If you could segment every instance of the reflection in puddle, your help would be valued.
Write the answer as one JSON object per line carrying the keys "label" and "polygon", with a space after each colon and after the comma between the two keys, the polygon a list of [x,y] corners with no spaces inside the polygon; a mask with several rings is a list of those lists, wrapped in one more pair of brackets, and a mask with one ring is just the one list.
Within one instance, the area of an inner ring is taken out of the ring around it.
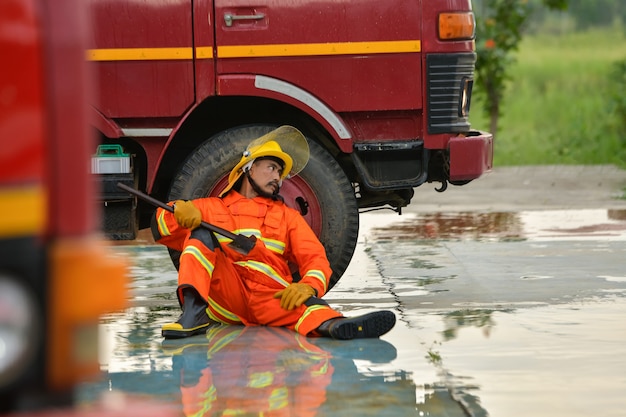
{"label": "reflection in puddle", "polygon": [[[282,328],[217,325],[210,328],[205,336],[155,343],[156,338],[148,333],[141,337],[115,329],[116,337],[121,340],[116,366],[108,366],[101,381],[82,385],[79,392],[82,404],[90,404],[105,392],[113,392],[158,398],[164,405],[182,410],[187,416],[257,415],[376,416],[433,415],[439,410],[446,409],[446,416],[461,417],[467,416],[446,385],[428,384],[417,386],[412,371],[397,368],[390,364],[397,359],[397,349],[393,344],[381,339],[364,339],[347,342],[321,338],[307,338]],[[104,327],[118,327],[120,323],[107,323]],[[459,389],[458,394],[463,396],[463,390]]]}
{"label": "reflection in puddle", "polygon": [[626,210],[615,210],[591,209],[589,210],[569,210],[524,212],[520,213],[524,226],[525,232],[529,239],[541,240],[564,239],[587,239],[626,240]]}
{"label": "reflection in puddle", "polygon": [[396,220],[374,228],[379,239],[423,239],[497,241],[568,239],[569,238],[579,239],[586,238],[596,239],[600,237],[613,240],[626,240],[626,210],[597,210],[557,210],[510,212],[452,212],[407,214]]}
{"label": "reflection in puddle", "polygon": [[524,275],[526,276],[521,276],[520,279],[525,280],[540,280],[554,278],[553,276],[543,275]]}
{"label": "reflection in puddle", "polygon": [[495,310],[480,309],[476,310],[461,310],[444,313],[444,320],[445,330],[442,332],[444,340],[450,340],[456,338],[460,328],[469,326],[476,327],[481,329],[485,337],[489,336],[495,324],[492,316]]}
{"label": "reflection in puddle", "polygon": [[454,212],[456,213],[430,213],[418,214],[413,217],[409,215],[403,215],[400,221],[375,229],[379,239],[430,239],[493,240],[522,239],[522,223],[517,213],[504,212],[500,213]]}

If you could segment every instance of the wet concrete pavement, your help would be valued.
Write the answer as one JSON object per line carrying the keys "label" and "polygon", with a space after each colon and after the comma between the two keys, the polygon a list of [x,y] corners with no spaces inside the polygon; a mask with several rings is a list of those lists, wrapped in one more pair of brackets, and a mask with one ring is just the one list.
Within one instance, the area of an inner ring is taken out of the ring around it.
{"label": "wet concrete pavement", "polygon": [[500,169],[464,187],[453,187],[441,195],[427,188],[417,189],[415,201],[401,216],[388,212],[363,213],[358,246],[349,270],[325,299],[348,316],[383,308],[396,312],[398,325],[380,340],[340,341],[303,338],[283,329],[218,327],[191,340],[163,343],[159,327],[179,314],[173,292],[177,277],[164,249],[153,245],[118,246],[115,251],[133,260],[132,308],[103,318],[102,379],[79,386],[78,396],[85,407],[104,395],[124,394],[149,398],[182,415],[244,415],[393,416],[624,416],[626,401],[626,200],[619,199],[626,185],[626,172],[612,167],[539,167]]}

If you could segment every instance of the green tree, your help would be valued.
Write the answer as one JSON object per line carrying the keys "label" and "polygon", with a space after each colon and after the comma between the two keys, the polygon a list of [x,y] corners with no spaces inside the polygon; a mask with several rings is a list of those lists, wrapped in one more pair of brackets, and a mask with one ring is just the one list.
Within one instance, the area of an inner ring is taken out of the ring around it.
{"label": "green tree", "polygon": [[[509,77],[507,70],[514,61],[513,53],[517,50],[523,34],[523,29],[532,11],[532,5],[526,0],[485,0],[477,2],[476,31],[476,49],[477,53],[476,74],[477,94],[483,98],[483,109],[490,121],[490,131],[496,136],[498,129],[498,122],[501,112],[505,83]],[[566,10],[568,0],[541,0],[550,9]]]}

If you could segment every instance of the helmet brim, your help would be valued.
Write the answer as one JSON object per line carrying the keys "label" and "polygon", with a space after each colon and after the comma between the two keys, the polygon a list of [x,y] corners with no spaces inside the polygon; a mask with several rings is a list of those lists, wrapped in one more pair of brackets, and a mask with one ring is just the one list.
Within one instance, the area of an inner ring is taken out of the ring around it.
{"label": "helmet brim", "polygon": [[[309,146],[305,136],[299,130],[292,126],[284,125],[254,140],[248,145],[247,150],[262,146],[265,143],[272,141],[277,142],[282,151],[290,156],[292,160],[292,166],[286,176],[294,176],[301,172],[307,164],[310,156]],[[281,157],[278,155],[268,155],[273,156]]]}
{"label": "helmet brim", "polygon": [[[271,156],[276,157],[284,161],[287,168],[281,177],[281,180],[287,178],[295,176],[303,170],[307,164],[310,156],[310,151],[306,138],[299,130],[292,126],[284,125],[252,141],[245,150],[241,159],[235,167],[230,171],[228,186],[220,193],[220,197],[226,194],[242,176],[244,166],[251,161],[257,158],[265,156]],[[261,148],[265,144],[271,141],[275,142],[280,146],[280,150],[272,149],[260,152],[255,152],[252,150]]]}

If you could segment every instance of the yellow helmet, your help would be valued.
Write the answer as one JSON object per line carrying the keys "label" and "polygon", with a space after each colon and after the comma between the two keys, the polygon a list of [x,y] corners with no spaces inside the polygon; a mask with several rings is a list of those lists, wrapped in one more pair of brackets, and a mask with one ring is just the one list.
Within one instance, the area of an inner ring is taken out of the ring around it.
{"label": "yellow helmet", "polygon": [[[303,134],[298,130],[291,126],[282,126],[270,132],[251,142],[243,153],[242,157],[229,174],[229,182],[225,189],[221,192],[220,196],[224,195],[230,190],[243,174],[246,167],[252,164],[257,158],[266,157],[274,157],[280,159],[284,164],[283,171],[280,178],[281,181],[289,176],[293,176],[300,172],[308,162],[309,154],[308,144]],[[294,158],[290,154],[286,152],[287,147]]]}

